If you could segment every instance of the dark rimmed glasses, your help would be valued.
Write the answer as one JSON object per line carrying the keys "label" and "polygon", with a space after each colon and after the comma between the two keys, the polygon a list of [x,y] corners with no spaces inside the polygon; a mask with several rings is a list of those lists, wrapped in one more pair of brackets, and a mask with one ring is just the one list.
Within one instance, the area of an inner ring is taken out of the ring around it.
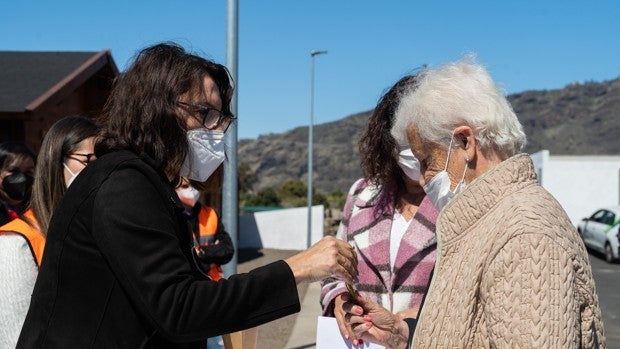
{"label": "dark rimmed glasses", "polygon": [[179,101],[177,101],[177,104],[194,109],[201,115],[199,119],[204,127],[210,130],[214,130],[221,125],[225,125],[224,126],[223,132],[225,132],[230,124],[237,118],[232,115],[216,109],[212,107]]}
{"label": "dark rimmed glasses", "polygon": [[[72,159],[81,163],[86,166],[87,165],[96,158],[94,153],[70,153],[66,155],[66,157]],[[83,157],[86,159],[85,160],[75,157],[78,156]]]}

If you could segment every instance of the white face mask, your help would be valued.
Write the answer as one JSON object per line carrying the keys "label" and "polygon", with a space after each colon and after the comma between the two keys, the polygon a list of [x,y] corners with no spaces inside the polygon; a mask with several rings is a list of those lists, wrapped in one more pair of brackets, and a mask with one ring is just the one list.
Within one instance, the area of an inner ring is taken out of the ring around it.
{"label": "white face mask", "polygon": [[63,165],[66,170],[72,175],[66,183],[66,187],[68,188],[79,174],[81,171],[81,170],[75,173],[73,173],[67,165],[63,162]]}
{"label": "white face mask", "polygon": [[192,186],[187,186],[189,187],[181,188],[177,188],[176,191],[179,198],[182,203],[190,207],[194,206],[198,200],[200,196],[200,192]]}
{"label": "white face mask", "polygon": [[180,176],[189,178],[201,182],[206,181],[211,175],[223,162],[225,158],[225,148],[223,140],[224,133],[203,128],[189,130],[187,134],[189,145],[189,151],[181,170]]}
{"label": "white face mask", "polygon": [[413,154],[410,148],[402,150],[399,154],[399,158],[398,163],[400,167],[403,171],[410,179],[414,181],[418,181],[420,177],[420,164],[417,158]]}
{"label": "white face mask", "polygon": [[423,188],[428,197],[438,210],[441,210],[455,195],[466,187],[464,180],[464,178],[467,167],[466,165],[463,172],[462,178],[453,191],[450,190],[451,186],[451,181],[447,172],[447,168],[454,137],[452,136],[448,150],[448,154],[444,170],[438,173],[430,179],[428,183],[425,184]]}

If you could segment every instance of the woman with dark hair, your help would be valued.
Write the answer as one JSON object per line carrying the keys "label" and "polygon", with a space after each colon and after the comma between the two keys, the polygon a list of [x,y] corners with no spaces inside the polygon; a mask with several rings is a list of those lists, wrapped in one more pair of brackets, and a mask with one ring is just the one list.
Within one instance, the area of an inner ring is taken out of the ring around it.
{"label": "woman with dark hair", "polygon": [[[337,236],[353,245],[358,256],[358,277],[353,286],[363,295],[376,302],[391,312],[406,317],[415,317],[428,287],[430,275],[435,261],[435,222],[438,211],[426,197],[423,188],[419,185],[420,167],[408,145],[397,143],[390,132],[395,118],[394,113],[402,94],[415,88],[418,80],[417,75],[409,75],[398,81],[379,101],[359,142],[360,156],[365,177],[355,182],[349,192],[343,212],[343,217]],[[324,314],[335,317],[343,336],[357,342],[350,328],[345,321],[345,304],[349,299],[345,282],[327,278],[323,283],[321,298]]]}
{"label": "woman with dark hair", "polygon": [[215,282],[201,273],[193,255],[192,238],[175,188],[183,176],[198,184],[205,181],[224,160],[224,133],[235,117],[229,112],[232,89],[226,67],[189,53],[175,44],[158,44],[141,51],[129,69],[118,78],[101,116],[102,132],[95,147],[98,159],[84,170],[60,203],[50,223],[44,260],[35,287],[30,308],[17,347],[28,348],[49,346],[67,348],[97,347],[134,348],[204,348],[206,338],[255,326],[300,311],[297,283],[318,281],[331,274],[350,282],[355,275],[355,254],[346,242],[327,237],[308,249],[287,259]]}
{"label": "woman with dark hair", "polygon": [[95,139],[99,129],[97,125],[90,119],[78,116],[70,116],[57,121],[49,130],[42,144],[38,159],[38,164],[35,175],[31,205],[38,222],[40,230],[44,235],[47,231],[49,222],[60,200],[64,195],[67,189],[82,170],[92,161],[96,159],[94,152]]}
{"label": "woman with dark hair", "polygon": [[99,129],[91,119],[76,116],[63,118],[51,126],[44,139],[38,157],[38,162],[35,172],[30,209],[26,210],[21,216],[0,227],[0,277],[3,281],[3,286],[0,290],[0,348],[15,347],[30,301],[30,297],[42,258],[45,242],[45,235],[51,215],[55,208],[74,178],[71,172],[76,175],[90,161],[94,160],[93,150],[95,137]]}
{"label": "woman with dark hair", "polygon": [[0,226],[5,224],[14,219],[24,212],[28,205],[30,197],[35,167],[35,155],[25,144],[15,141],[5,141],[0,144]]}

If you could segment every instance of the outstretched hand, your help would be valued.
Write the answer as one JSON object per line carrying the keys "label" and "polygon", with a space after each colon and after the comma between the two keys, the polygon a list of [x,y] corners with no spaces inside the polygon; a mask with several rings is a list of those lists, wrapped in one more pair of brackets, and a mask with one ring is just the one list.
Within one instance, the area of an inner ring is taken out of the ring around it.
{"label": "outstretched hand", "polygon": [[351,245],[344,241],[328,235],[307,249],[285,260],[291,269],[298,284],[302,282],[315,282],[331,276],[346,282],[352,282],[357,273],[357,257]]}

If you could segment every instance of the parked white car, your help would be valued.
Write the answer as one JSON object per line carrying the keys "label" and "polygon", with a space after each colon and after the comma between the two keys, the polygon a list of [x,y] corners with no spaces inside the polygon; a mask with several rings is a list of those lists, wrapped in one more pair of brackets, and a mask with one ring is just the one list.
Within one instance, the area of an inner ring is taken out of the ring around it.
{"label": "parked white car", "polygon": [[620,258],[620,234],[619,230],[620,224],[620,206],[611,206],[597,210],[588,218],[584,218],[579,223],[577,228],[582,237],[584,242],[587,247],[600,252],[604,254],[607,262],[612,263]]}

